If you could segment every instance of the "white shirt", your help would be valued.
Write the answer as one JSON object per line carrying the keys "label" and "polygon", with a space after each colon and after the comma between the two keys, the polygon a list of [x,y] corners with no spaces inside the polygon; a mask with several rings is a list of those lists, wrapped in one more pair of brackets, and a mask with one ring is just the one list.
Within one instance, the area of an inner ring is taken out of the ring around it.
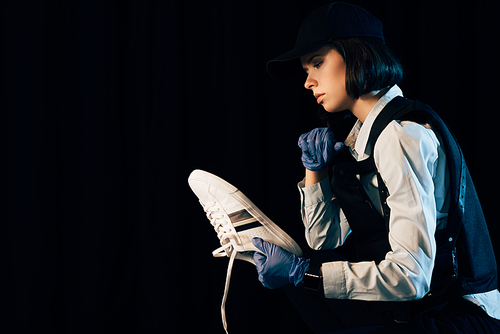
{"label": "white shirt", "polygon": [[[407,121],[392,121],[381,133],[371,153],[367,151],[367,142],[371,128],[377,116],[387,104],[396,96],[402,96],[402,92],[398,86],[394,86],[376,103],[363,123],[358,120],[345,142],[356,160],[361,161],[373,154],[375,165],[386,185],[389,193],[387,203],[391,210],[389,225],[389,241],[392,250],[386,254],[385,259],[378,264],[373,261],[357,262],[336,261],[322,264],[325,297],[329,298],[342,299],[353,299],[373,301],[405,301],[423,298],[429,291],[436,250],[434,234],[436,230],[446,227],[449,204],[448,193],[449,179],[444,148],[430,127]],[[329,178],[305,188],[304,181],[299,183],[302,216],[306,231],[306,240],[312,249],[333,249],[341,246],[351,231],[349,224],[332,192]],[[464,296],[468,300],[480,306],[492,317],[500,319],[500,294],[497,289],[486,293]],[[374,173],[361,178],[361,183],[373,203],[380,203],[377,180]]]}

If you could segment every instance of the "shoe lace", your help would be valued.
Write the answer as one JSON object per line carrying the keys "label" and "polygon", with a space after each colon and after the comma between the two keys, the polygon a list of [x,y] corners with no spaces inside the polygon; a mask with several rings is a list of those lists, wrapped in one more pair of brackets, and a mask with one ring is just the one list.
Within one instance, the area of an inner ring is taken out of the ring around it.
{"label": "shoe lace", "polygon": [[237,252],[234,247],[233,243],[236,243],[234,236],[232,232],[228,217],[221,211],[216,202],[213,202],[205,204],[201,203],[211,224],[214,228],[220,241],[221,246],[212,252],[214,257],[221,257],[226,256],[230,257],[227,272],[224,293],[221,305],[221,313],[223,325],[226,332],[228,334],[225,310],[225,306],[227,298],[230,281],[233,265]]}
{"label": "shoe lace", "polygon": [[229,256],[231,252],[231,248],[232,244],[231,241],[235,242],[234,241],[234,237],[232,233],[230,224],[229,223],[229,218],[221,211],[216,202],[212,202],[205,205],[202,203],[206,215],[217,234],[217,236],[220,241],[221,247],[220,247],[212,252],[214,257],[220,257]]}

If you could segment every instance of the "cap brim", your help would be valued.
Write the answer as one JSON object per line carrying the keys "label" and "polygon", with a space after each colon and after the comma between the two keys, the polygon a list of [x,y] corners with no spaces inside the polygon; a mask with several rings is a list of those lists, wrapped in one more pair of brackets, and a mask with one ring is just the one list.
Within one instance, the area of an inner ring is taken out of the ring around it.
{"label": "cap brim", "polygon": [[332,39],[327,39],[325,40],[317,41],[306,45],[299,48],[295,48],[288,52],[281,55],[277,57],[272,60],[268,61],[266,67],[268,72],[271,77],[277,80],[281,80],[288,79],[295,77],[302,73],[303,73],[301,64],[299,58],[310,53],[319,49],[328,43]]}

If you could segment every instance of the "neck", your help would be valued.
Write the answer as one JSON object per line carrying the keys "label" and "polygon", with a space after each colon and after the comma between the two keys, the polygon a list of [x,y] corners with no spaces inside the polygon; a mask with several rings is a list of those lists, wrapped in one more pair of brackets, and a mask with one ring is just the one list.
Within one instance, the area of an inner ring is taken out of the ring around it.
{"label": "neck", "polygon": [[365,94],[353,102],[351,111],[355,117],[356,117],[363,123],[370,112],[374,106],[378,101],[390,88],[387,88],[380,91],[373,91]]}

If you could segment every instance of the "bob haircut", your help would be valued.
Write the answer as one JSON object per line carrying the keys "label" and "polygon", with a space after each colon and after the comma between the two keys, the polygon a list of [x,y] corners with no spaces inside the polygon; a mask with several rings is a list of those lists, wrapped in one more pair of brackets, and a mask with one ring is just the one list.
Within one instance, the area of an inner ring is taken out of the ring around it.
{"label": "bob haircut", "polygon": [[[337,51],[342,57],[346,65],[346,92],[351,98],[356,99],[368,92],[380,90],[387,88],[400,83],[403,78],[403,68],[400,62],[393,53],[380,39],[372,37],[351,37],[347,38],[337,39],[328,43],[327,46]],[[318,113],[319,118],[327,123],[327,124],[334,132],[337,139],[343,141],[353,126],[356,119],[350,111],[330,113],[320,106]]]}
{"label": "bob haircut", "polygon": [[351,37],[333,40],[326,45],[338,52],[343,58],[346,65],[346,93],[355,100],[366,93],[376,90],[380,90],[397,84],[401,82],[403,77],[403,69],[400,62],[393,53],[379,38],[369,37]]}

